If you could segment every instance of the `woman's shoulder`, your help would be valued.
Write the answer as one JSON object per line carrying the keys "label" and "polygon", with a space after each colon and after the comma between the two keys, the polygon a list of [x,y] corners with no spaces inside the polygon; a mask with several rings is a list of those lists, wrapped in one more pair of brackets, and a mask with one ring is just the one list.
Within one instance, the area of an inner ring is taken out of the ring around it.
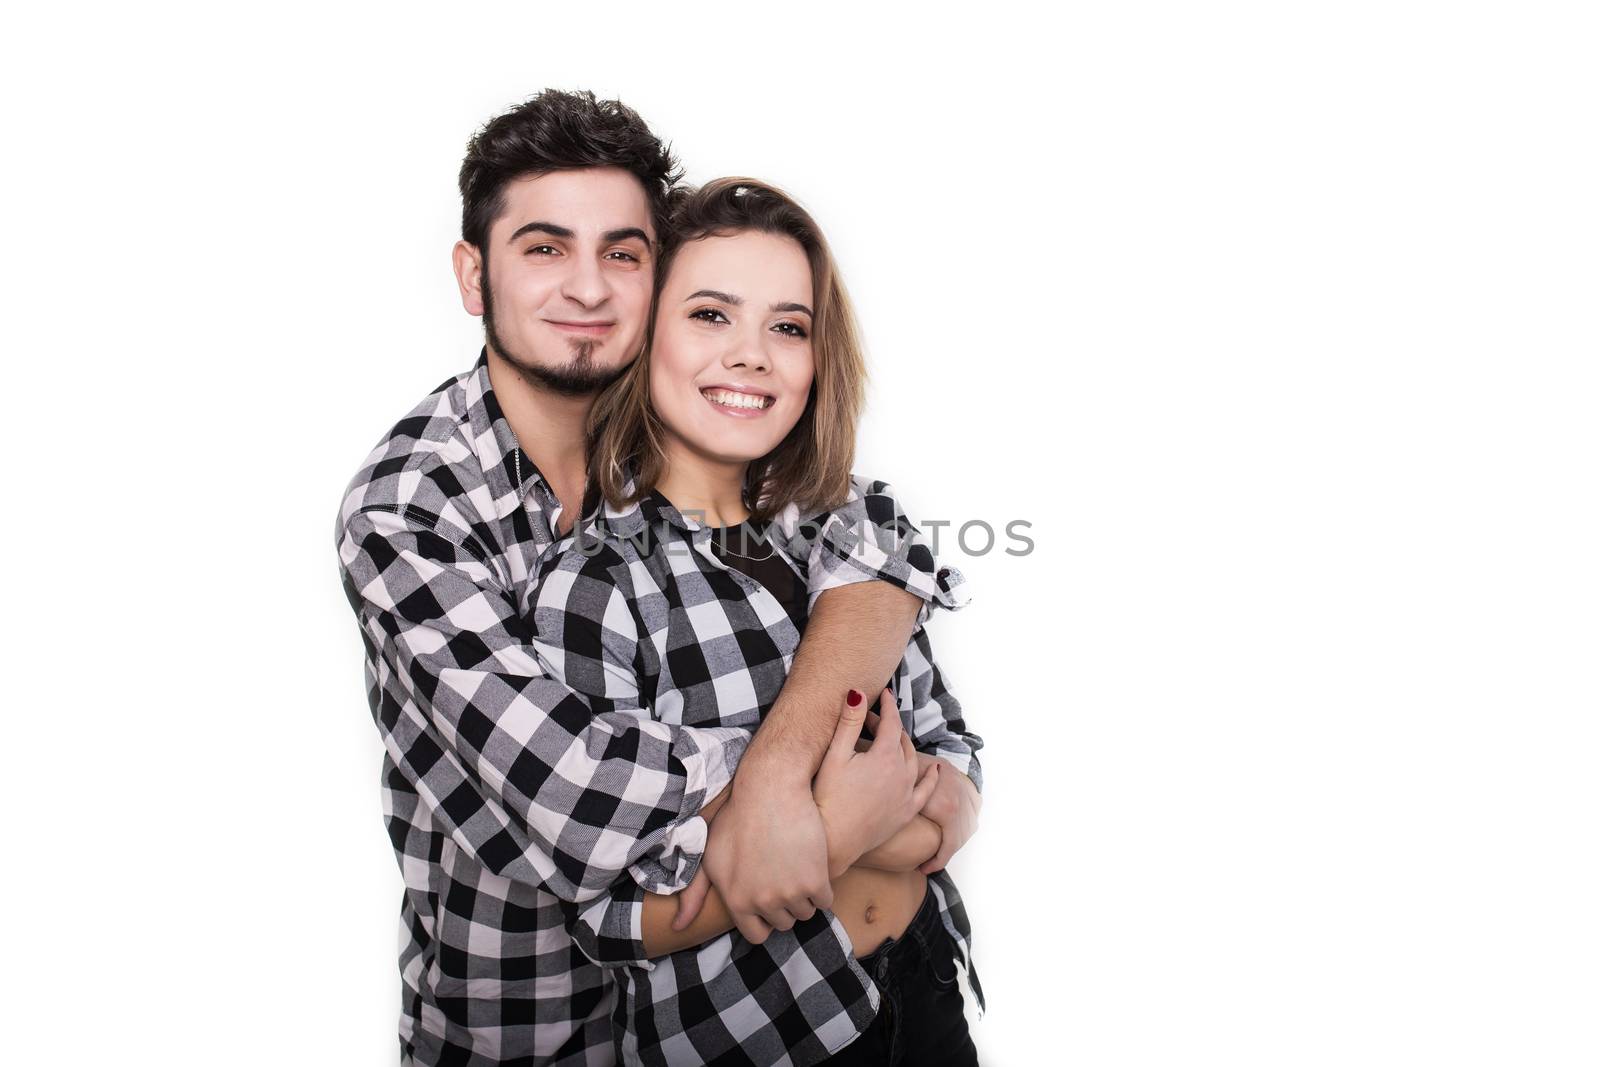
{"label": "woman's shoulder", "polygon": [[773,514],[773,528],[785,536],[810,542],[829,536],[838,536],[853,532],[857,536],[869,536],[878,543],[891,547],[917,535],[917,529],[906,513],[895,490],[888,481],[852,472],[843,497],[826,506],[791,503]]}

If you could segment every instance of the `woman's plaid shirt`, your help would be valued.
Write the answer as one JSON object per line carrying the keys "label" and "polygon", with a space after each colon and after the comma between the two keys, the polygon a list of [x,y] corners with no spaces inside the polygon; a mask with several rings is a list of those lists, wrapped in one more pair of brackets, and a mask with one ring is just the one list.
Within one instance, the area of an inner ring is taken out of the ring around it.
{"label": "woman's plaid shirt", "polygon": [[[614,985],[573,944],[562,905],[592,901],[623,874],[665,892],[686,886],[701,858],[707,827],[697,813],[727,782],[749,738],[747,729],[681,726],[628,713],[600,713],[541,668],[532,650],[531,604],[538,567],[555,553],[552,527],[561,505],[525,454],[516,480],[518,446],[491,388],[485,354],[472,369],[438,386],[382,438],[344,491],[335,532],[342,584],[364,640],[367,698],[383,742],[382,807],[405,886],[400,915],[401,1039],[418,1063],[606,1065],[616,1061],[608,1017]],[[897,556],[848,531],[857,520],[896,526],[905,518],[884,493],[846,504],[843,518],[815,540],[785,539],[781,547],[808,562],[811,593],[862,580],[886,579],[931,601],[936,594],[936,566],[923,546]]]}
{"label": "woman's plaid shirt", "polygon": [[[778,599],[755,579],[723,563],[710,548],[711,531],[681,514],[659,494],[648,494],[636,506],[596,511],[563,553],[544,564],[533,611],[538,658],[601,713],[682,727],[756,729],[779,695],[801,635]],[[662,889],[632,870],[605,895],[567,908],[575,941],[588,957],[613,971],[620,991],[614,1014],[627,1064],[806,1064],[819,1062],[857,1036],[878,1011],[879,991],[855,958],[842,924],[826,909],[756,946],[732,930],[698,947],[647,960],[641,938],[644,893]],[[968,730],[932,656],[926,630],[919,624],[891,683],[905,727],[919,751],[942,757],[982,786],[976,753],[982,740]],[[945,923],[971,972],[970,929],[961,898],[947,871],[930,878]],[[959,571],[941,567],[936,602],[951,608],[968,598]],[[800,520],[792,507],[772,523],[777,537],[791,536]],[[884,494],[885,486],[856,480],[851,496],[869,501]],[[766,549],[753,537],[736,551],[760,553]]]}

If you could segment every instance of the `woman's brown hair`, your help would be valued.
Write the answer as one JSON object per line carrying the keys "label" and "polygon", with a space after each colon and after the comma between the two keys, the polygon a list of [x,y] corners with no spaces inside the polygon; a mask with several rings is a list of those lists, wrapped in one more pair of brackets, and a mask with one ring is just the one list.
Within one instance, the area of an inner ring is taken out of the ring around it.
{"label": "woman's brown hair", "polygon": [[[753,519],[767,519],[792,502],[807,510],[831,509],[847,499],[857,423],[864,397],[866,374],[855,318],[827,244],[816,222],[797,202],[775,186],[748,178],[719,178],[694,191],[676,193],[656,269],[649,332],[653,336],[660,296],[679,251],[691,241],[752,231],[792,237],[803,248],[811,267],[815,305],[811,332],[815,374],[806,409],[789,434],[768,454],[750,463],[745,488],[745,503]],[[664,470],[664,430],[649,402],[650,353],[648,347],[624,375],[597,399],[589,419],[591,472],[603,495],[615,508],[632,504],[656,487]],[[626,492],[627,475],[633,474],[633,492]]]}

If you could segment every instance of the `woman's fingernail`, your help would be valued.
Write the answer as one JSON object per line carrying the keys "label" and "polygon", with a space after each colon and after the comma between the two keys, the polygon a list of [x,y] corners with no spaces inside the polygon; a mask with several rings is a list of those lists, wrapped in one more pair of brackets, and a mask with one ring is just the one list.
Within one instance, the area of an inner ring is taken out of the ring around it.
{"label": "woman's fingernail", "polygon": [[848,691],[847,698],[847,702],[850,707],[854,707],[859,706],[864,696],[858,691],[852,688]]}

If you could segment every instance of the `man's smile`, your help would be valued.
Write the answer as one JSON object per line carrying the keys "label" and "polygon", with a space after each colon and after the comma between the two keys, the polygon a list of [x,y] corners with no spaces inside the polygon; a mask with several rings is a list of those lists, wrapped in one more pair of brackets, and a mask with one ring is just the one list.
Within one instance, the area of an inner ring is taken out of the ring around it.
{"label": "man's smile", "polygon": [[600,337],[607,333],[615,327],[615,321],[597,321],[555,320],[545,319],[547,323],[563,331],[587,337]]}

